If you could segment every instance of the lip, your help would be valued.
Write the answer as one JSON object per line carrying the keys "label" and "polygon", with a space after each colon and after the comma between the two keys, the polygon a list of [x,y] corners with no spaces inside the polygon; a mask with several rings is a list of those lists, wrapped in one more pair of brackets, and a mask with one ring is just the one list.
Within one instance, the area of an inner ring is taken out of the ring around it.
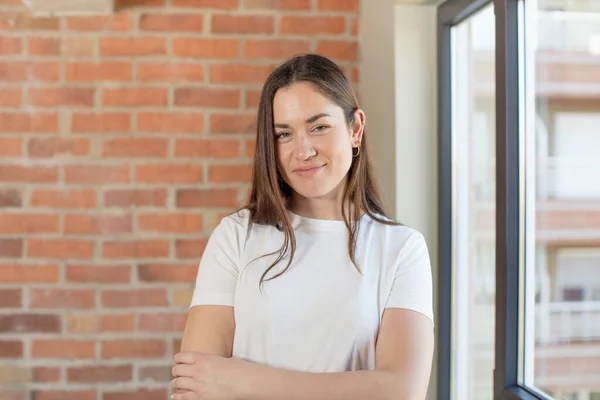
{"label": "lip", "polygon": [[323,169],[325,165],[322,165],[313,167],[305,168],[301,168],[294,170],[294,174],[295,173],[303,177],[309,177],[313,176]]}

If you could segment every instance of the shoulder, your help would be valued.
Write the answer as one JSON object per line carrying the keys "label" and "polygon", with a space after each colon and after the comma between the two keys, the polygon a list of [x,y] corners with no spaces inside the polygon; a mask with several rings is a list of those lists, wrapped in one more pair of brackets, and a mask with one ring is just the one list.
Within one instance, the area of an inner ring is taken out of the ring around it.
{"label": "shoulder", "polygon": [[[395,260],[395,266],[400,269],[419,258],[424,263],[429,263],[429,252],[427,243],[425,237],[419,230],[405,225],[399,224],[391,225],[383,223],[369,217],[367,224],[367,229],[373,231],[368,235],[372,238],[378,238],[377,241],[382,242],[390,258]],[[385,221],[394,222],[388,218],[377,215]]]}
{"label": "shoulder", "polygon": [[379,215],[375,215],[381,220],[393,223],[394,224],[386,224],[369,217],[366,221],[367,226],[371,229],[391,240],[402,248],[413,245],[426,245],[424,235],[416,229],[406,225],[401,224],[387,217]]}

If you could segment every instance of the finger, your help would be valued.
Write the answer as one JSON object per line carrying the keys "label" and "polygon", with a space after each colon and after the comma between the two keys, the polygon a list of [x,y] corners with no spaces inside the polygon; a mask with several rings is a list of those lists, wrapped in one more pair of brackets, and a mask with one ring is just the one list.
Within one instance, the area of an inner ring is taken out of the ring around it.
{"label": "finger", "polygon": [[193,377],[195,369],[194,365],[186,364],[176,364],[172,369],[172,373],[173,377]]}
{"label": "finger", "polygon": [[194,392],[190,391],[179,391],[179,392],[172,394],[170,398],[172,400],[199,400],[199,396]]}
{"label": "finger", "polygon": [[194,364],[196,360],[199,357],[199,353],[187,352],[179,352],[181,353],[177,353],[174,357],[175,362],[179,364]]}
{"label": "finger", "polygon": [[186,377],[177,377],[171,381],[171,386],[174,392],[178,391],[179,390],[187,390],[192,391],[196,385],[196,383],[192,378]]}

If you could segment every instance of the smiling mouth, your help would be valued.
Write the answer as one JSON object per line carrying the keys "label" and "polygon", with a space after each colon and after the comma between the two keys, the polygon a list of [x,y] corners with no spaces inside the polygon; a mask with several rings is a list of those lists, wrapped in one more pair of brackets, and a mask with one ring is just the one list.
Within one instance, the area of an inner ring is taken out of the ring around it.
{"label": "smiling mouth", "polygon": [[325,165],[321,165],[313,168],[305,169],[298,169],[294,171],[297,174],[303,177],[309,177],[314,175],[320,171],[321,170],[322,170]]}

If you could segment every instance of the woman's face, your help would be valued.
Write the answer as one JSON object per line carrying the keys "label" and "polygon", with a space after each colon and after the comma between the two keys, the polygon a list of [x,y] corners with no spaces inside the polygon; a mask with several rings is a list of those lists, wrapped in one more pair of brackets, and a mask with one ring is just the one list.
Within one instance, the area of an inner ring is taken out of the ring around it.
{"label": "woman's face", "polygon": [[278,167],[285,182],[299,195],[308,198],[318,198],[330,195],[336,195],[343,187],[346,175],[352,163],[353,147],[358,147],[362,138],[364,115],[360,110],[354,113],[357,122],[348,127],[342,108],[321,94],[310,82],[298,82],[288,87],[280,89],[275,93],[273,106],[276,150]]}

